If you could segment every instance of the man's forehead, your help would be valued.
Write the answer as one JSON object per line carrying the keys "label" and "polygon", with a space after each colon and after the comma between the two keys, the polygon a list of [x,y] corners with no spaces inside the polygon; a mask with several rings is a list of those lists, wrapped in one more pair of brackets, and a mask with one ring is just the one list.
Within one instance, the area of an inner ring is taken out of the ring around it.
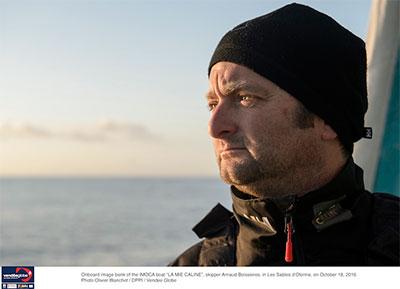
{"label": "man's forehead", "polygon": [[242,65],[230,62],[219,62],[214,65],[211,69],[210,74],[210,80],[214,79],[218,79],[223,80],[228,82],[232,82],[241,81],[245,78],[246,79],[250,78],[256,74],[255,72],[248,68]]}
{"label": "man's forehead", "polygon": [[229,62],[219,62],[212,67],[209,80],[209,93],[218,92],[225,94],[232,94],[236,92],[241,90],[246,91],[257,93],[266,93],[272,89],[273,89],[277,86],[272,82],[248,68],[244,66],[237,64]]}

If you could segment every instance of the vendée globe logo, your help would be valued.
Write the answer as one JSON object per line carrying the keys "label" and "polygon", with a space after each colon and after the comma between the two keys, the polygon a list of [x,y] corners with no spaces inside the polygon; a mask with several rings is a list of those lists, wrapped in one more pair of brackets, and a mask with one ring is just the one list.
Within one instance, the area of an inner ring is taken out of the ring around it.
{"label": "vend\u00e9e globe logo", "polygon": [[7,282],[5,283],[12,282],[18,283],[21,282],[26,283],[30,283],[34,282],[34,267],[30,267],[26,266],[26,267],[5,266],[3,267],[2,268],[2,282]]}

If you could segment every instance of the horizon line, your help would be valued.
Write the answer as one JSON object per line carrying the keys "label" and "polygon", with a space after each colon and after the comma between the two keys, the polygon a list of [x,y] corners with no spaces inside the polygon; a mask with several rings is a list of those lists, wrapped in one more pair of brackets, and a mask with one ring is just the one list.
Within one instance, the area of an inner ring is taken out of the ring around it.
{"label": "horizon line", "polygon": [[181,179],[185,178],[212,179],[219,179],[219,175],[0,175],[0,180],[3,179]]}

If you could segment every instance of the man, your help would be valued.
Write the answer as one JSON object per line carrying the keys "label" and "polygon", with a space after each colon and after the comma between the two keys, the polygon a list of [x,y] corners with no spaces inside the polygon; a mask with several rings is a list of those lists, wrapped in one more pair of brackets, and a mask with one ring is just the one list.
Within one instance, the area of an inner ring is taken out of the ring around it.
{"label": "man", "polygon": [[352,160],[353,143],[371,134],[370,129],[364,128],[364,115],[367,109],[366,72],[366,59],[364,42],[326,15],[304,5],[291,4],[268,14],[243,23],[227,33],[217,46],[209,66],[209,89],[207,97],[210,110],[209,133],[213,141],[221,178],[232,187],[233,214],[218,204],[193,230],[203,240],[186,251],[171,264],[177,266],[318,265],[399,265],[399,198],[386,194],[371,194],[364,189],[362,171]]}

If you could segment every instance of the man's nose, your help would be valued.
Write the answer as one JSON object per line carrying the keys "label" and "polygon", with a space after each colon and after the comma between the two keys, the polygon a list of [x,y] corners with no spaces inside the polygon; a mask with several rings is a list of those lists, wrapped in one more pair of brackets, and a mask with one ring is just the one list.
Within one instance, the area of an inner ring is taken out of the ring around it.
{"label": "man's nose", "polygon": [[209,135],[213,138],[222,139],[228,137],[236,132],[237,128],[236,122],[237,120],[232,109],[229,108],[229,104],[221,102],[212,110],[210,119],[208,125],[208,129]]}

